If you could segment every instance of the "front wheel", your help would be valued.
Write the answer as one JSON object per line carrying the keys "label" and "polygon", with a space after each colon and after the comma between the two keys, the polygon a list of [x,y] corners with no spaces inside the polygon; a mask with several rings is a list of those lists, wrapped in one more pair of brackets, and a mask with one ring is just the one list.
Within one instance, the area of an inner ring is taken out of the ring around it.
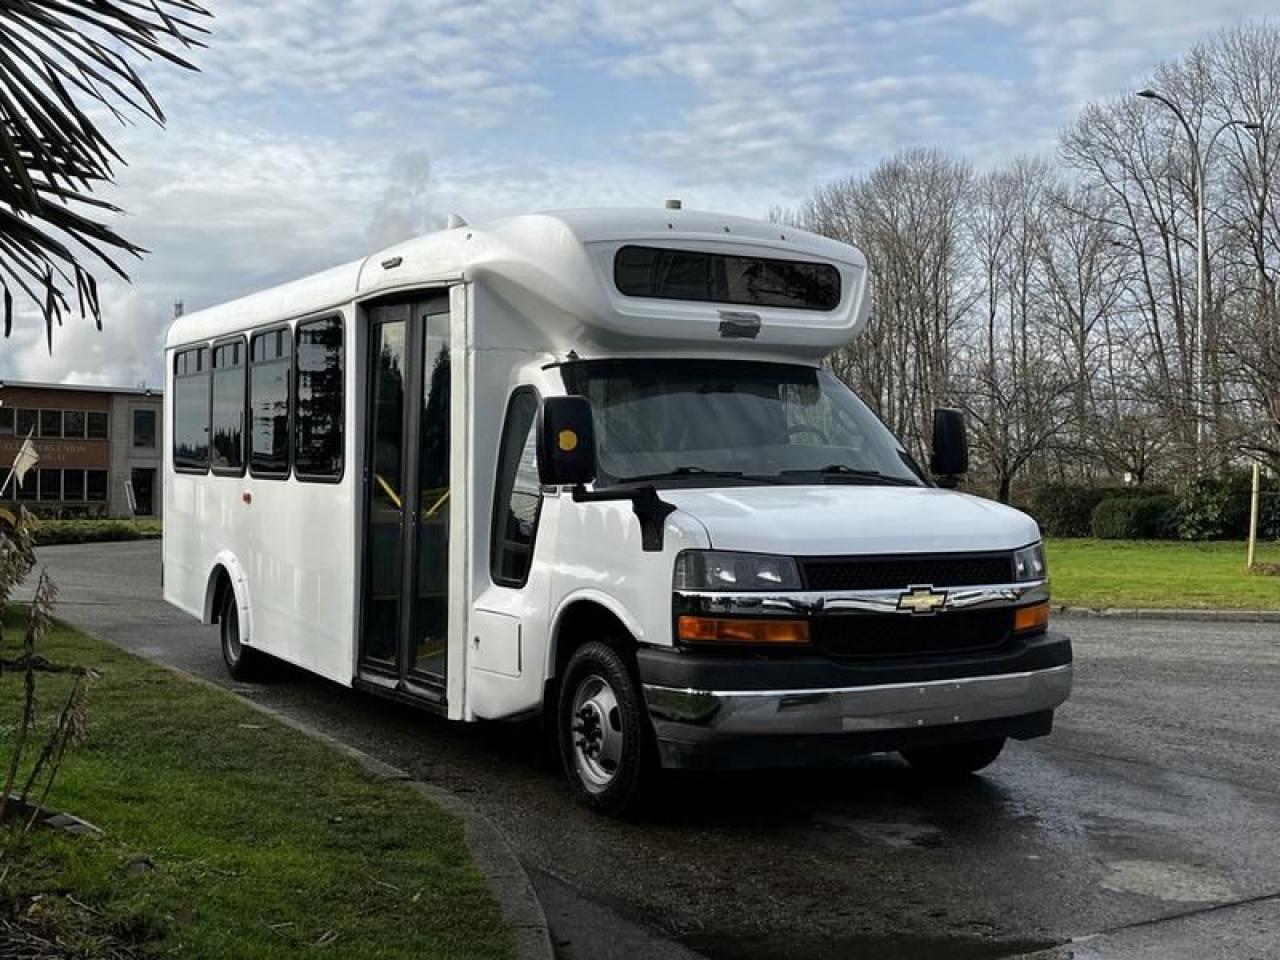
{"label": "front wheel", "polygon": [[241,644],[238,617],[238,608],[233,590],[228,587],[224,592],[219,614],[221,648],[224,661],[229,674],[235,681],[249,681],[263,677],[263,658],[261,653]]}
{"label": "front wheel", "polygon": [[914,768],[927,775],[945,778],[957,778],[979,771],[994,762],[1002,751],[1006,741],[1004,737],[983,740],[900,751],[903,758]]}
{"label": "front wheel", "polygon": [[561,682],[557,718],[558,737],[565,774],[576,797],[591,809],[607,814],[622,814],[634,808],[644,787],[654,774],[652,734],[636,682],[623,657],[609,645],[593,641],[578,649],[570,660]]}

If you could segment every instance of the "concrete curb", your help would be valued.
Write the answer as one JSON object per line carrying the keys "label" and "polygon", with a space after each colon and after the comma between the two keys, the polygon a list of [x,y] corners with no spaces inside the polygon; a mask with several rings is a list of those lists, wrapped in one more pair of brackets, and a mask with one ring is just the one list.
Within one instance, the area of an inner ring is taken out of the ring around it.
{"label": "concrete curb", "polygon": [[147,661],[197,684],[231,695],[254,710],[354,760],[374,779],[403,783],[462,820],[468,850],[499,906],[502,918],[512,931],[515,960],[553,960],[554,955],[548,921],[528,875],[513,849],[492,821],[458,796],[436,785],[414,780],[408,772],[378,759],[353,746],[279,711],[244,696],[237,691],[162,663]]}
{"label": "concrete curb", "polygon": [[1054,614],[1069,616],[1148,620],[1178,620],[1195,622],[1224,623],[1236,622],[1245,623],[1280,623],[1280,610],[1171,609],[1141,608],[1096,608],[1062,605],[1053,605]]}

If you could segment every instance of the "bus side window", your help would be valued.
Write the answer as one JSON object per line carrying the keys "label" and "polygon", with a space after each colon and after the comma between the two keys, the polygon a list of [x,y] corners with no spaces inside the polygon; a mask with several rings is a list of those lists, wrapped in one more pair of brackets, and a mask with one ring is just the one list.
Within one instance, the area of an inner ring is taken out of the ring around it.
{"label": "bus side window", "polygon": [[279,328],[255,334],[251,342],[249,373],[249,470],[254,477],[284,479],[289,474],[289,455],[293,342],[291,331],[286,327]]}
{"label": "bus side window", "polygon": [[[209,349],[204,346],[175,353],[174,361],[173,428],[174,432],[172,456],[174,468],[182,472],[205,473],[209,466],[209,446],[211,403]],[[89,424],[89,435],[94,436],[94,419],[90,413]]]}
{"label": "bus side window", "polygon": [[294,442],[294,471],[299,480],[339,480],[343,474],[344,434],[344,382],[343,325],[340,316],[297,324]]}
{"label": "bus side window", "polygon": [[246,349],[244,337],[233,339],[213,346],[211,459],[213,472],[220,475],[243,476],[245,463],[244,448],[246,373]]}
{"label": "bus side window", "polygon": [[517,389],[510,400],[500,447],[497,474],[494,490],[494,506],[491,541],[491,578],[498,585],[522,588],[528,579],[542,499],[536,460],[535,424],[539,403],[538,395],[531,387]]}

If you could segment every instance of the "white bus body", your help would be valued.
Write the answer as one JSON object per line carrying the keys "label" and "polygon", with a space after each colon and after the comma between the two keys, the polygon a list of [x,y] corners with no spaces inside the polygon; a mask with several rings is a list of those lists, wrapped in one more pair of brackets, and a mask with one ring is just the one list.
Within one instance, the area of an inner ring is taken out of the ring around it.
{"label": "white bus body", "polygon": [[[923,767],[970,770],[993,758],[1004,738],[1042,735],[1071,688],[1070,642],[1046,629],[1047,582],[1036,523],[1012,509],[934,486],[850,393],[817,369],[825,354],[855,335],[870,306],[867,262],[855,248],[788,227],[684,210],[590,210],[527,216],[440,231],[324,273],[177,319],[166,338],[164,597],[203,622],[221,622],[228,666],[244,675],[261,654],[282,659],[342,684],[412,701],[462,721],[544,715],[556,727],[574,790],[595,807],[617,810],[635,800],[650,767],[830,762],[869,750],[898,749]],[[583,423],[572,395],[587,396],[595,421]]]}

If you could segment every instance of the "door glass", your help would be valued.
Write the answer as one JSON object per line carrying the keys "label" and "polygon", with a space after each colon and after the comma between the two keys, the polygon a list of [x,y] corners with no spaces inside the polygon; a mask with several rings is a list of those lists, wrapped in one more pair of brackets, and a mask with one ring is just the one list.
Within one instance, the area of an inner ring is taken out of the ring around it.
{"label": "door glass", "polygon": [[396,663],[399,637],[404,495],[402,487],[402,455],[406,365],[406,321],[401,320],[376,324],[371,330],[372,391],[369,442],[369,500],[363,653],[365,657],[388,664]]}
{"label": "door glass", "polygon": [[423,326],[423,368],[419,446],[418,551],[415,668],[436,678],[446,675],[448,623],[448,559],[450,402],[449,313],[427,313],[427,307],[418,307]]}

